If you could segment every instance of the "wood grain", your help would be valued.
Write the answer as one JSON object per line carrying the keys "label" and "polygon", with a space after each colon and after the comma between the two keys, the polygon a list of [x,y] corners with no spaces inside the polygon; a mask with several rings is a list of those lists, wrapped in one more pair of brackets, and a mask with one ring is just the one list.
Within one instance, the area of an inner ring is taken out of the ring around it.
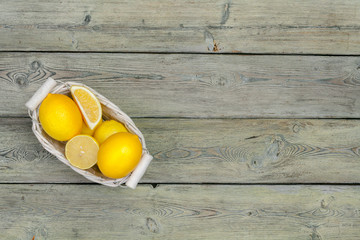
{"label": "wood grain", "polygon": [[360,118],[360,57],[277,56],[261,56],[158,54],[87,54],[29,53],[0,53],[0,98],[3,103],[0,107],[0,116],[28,116],[24,104],[49,76],[61,81],[78,81],[86,84],[107,97],[132,117],[190,117],[215,118]]}
{"label": "wood grain", "polygon": [[259,53],[342,54],[360,54],[360,41],[360,16],[358,12],[360,2],[348,0],[295,1],[277,0],[271,2],[264,0],[260,1],[242,0],[229,1],[225,0],[220,1],[208,0],[195,1],[191,0],[171,1],[162,0],[150,1],[106,1],[86,0],[81,2],[66,0],[59,2],[35,1],[21,1],[6,1],[1,4],[0,15],[0,50],[51,51],[88,51],[155,52],[236,52]]}
{"label": "wood grain", "polygon": [[[148,149],[154,155],[154,159],[142,180],[143,183],[360,183],[360,120],[292,120],[230,119],[226,120],[216,119],[147,119],[133,119],[145,136]],[[0,123],[0,183],[79,183],[89,181],[77,174],[43,149],[31,131],[31,123],[29,119],[19,118],[1,118]]]}
{"label": "wood grain", "polygon": [[112,188],[94,185],[9,185],[3,184],[0,189],[0,210],[2,218],[0,220],[0,239],[30,239],[34,236],[38,239],[77,239],[170,239],[269,239],[288,239],[335,240],[340,239],[357,240],[360,233],[360,186],[232,186],[160,185],[154,189],[150,186],[140,186],[135,190]]}

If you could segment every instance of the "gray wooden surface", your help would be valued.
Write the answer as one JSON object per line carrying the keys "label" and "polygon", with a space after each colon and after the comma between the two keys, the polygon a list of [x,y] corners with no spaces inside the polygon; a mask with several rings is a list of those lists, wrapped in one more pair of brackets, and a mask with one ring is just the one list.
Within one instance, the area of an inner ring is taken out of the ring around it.
{"label": "gray wooden surface", "polygon": [[46,53],[0,53],[0,60],[0,97],[7,102],[0,106],[0,114],[8,116],[26,116],[26,110],[24,104],[47,77],[51,76],[55,79],[63,81],[80,81],[99,91],[132,117],[190,117],[215,118],[360,118],[360,57],[290,56],[211,55],[197,54],[110,54],[74,53],[70,54]]}
{"label": "gray wooden surface", "polygon": [[60,2],[28,1],[2,1],[0,12],[0,49],[5,50],[76,51],[167,52],[220,52],[235,53],[239,52],[264,53],[332,54],[360,54],[359,42],[360,36],[359,27],[360,17],[359,12],[360,2],[352,0],[290,1],[285,0],[267,1],[238,0],[234,1],[226,0],[219,1],[211,0],[203,0],[199,1],[187,0],[173,1],[161,0],[149,1],[145,0],[131,1],[97,1],[93,0],[77,1],[64,0]]}
{"label": "gray wooden surface", "polygon": [[[360,240],[360,44],[360,2],[351,0],[291,1],[210,0],[192,1],[139,0],[133,1],[100,1],[94,0],[53,2],[35,0],[31,1],[0,1],[0,153],[0,240],[107,239],[286,239],[324,240],[335,239]],[[99,91],[131,116],[144,135],[154,159],[137,189],[111,188],[92,183],[76,173],[45,151],[34,136],[24,104],[49,76],[57,80],[82,82]]]}
{"label": "gray wooden surface", "polygon": [[[135,122],[142,131],[145,137],[149,151],[154,155],[154,159],[142,181],[146,183],[295,183],[360,183],[359,165],[360,159],[360,120],[310,120],[294,119],[290,120],[258,119],[197,119],[135,118]],[[79,183],[88,181],[52,156],[43,149],[30,129],[31,121],[25,118],[2,118],[0,122],[0,141],[2,145],[0,151],[2,159],[0,170],[0,182],[36,183]]]}
{"label": "gray wooden surface", "polygon": [[0,206],[8,211],[2,215],[0,229],[0,239],[31,239],[35,235],[36,239],[69,240],[86,239],[90,240],[107,239],[238,239],[276,240],[278,239],[313,240],[325,239],[329,240],[348,239],[358,239],[360,225],[359,221],[360,191],[359,186],[267,186],[175,185],[160,185],[154,189],[149,185],[143,185],[134,190],[108,188],[96,185],[14,185],[3,184],[0,190]]}

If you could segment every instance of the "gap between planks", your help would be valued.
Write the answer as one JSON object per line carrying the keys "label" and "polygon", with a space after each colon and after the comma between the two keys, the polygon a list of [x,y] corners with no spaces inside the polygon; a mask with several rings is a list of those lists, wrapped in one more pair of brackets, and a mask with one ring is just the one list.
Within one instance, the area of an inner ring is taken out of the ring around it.
{"label": "gap between planks", "polygon": [[[157,116],[143,116],[145,117],[139,116],[129,116],[133,119],[149,119],[170,120],[223,120],[340,120],[355,120],[360,120],[360,118],[338,118],[334,117],[330,118],[322,118],[314,117],[315,118],[308,117],[300,117],[288,118],[290,117],[285,118],[279,117],[280,118],[274,117],[243,117],[245,118],[237,117],[203,117],[199,116],[189,117],[183,116],[185,117],[171,116],[168,117],[164,116],[159,117]],[[30,117],[27,115],[0,115],[0,119],[26,119]]]}
{"label": "gap between planks", "polygon": [[35,50],[0,50],[0,53],[53,53],[55,54],[60,53],[60,54],[64,53],[75,54],[79,53],[80,54],[133,54],[166,55],[174,54],[181,55],[222,55],[257,56],[303,56],[336,57],[360,57],[360,54],[331,54],[309,53],[268,53],[264,52],[264,53],[240,52],[187,52],[165,51],[154,51],[150,52],[138,51],[93,51],[95,50],[89,51],[53,51],[45,50],[47,51]]}
{"label": "gap between planks", "polygon": [[[303,187],[310,186],[360,186],[360,183],[324,183],[320,182],[316,183],[271,183],[262,182],[254,183],[223,183],[219,182],[219,183],[212,182],[204,183],[190,182],[186,183],[182,182],[164,182],[158,183],[146,182],[142,182],[137,185],[140,186],[145,186],[150,185],[154,188],[161,186],[171,185],[182,186],[180,185],[189,186],[193,185],[196,186],[305,186]],[[93,182],[77,182],[79,183],[73,182],[34,182],[0,182],[0,185],[88,185],[101,186],[103,185]],[[118,188],[122,188],[120,185]]]}

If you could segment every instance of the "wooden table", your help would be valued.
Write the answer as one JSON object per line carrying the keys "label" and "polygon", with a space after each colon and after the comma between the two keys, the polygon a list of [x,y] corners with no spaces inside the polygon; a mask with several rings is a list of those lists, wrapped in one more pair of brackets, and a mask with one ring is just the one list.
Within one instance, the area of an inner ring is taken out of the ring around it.
{"label": "wooden table", "polygon": [[[347,0],[295,1],[208,0],[98,1],[93,0],[75,1],[0,1],[0,115],[0,239],[38,240],[43,239],[269,239],[355,239],[360,238],[360,2]],[[31,131],[31,123],[24,104],[49,76],[58,80],[83,82],[104,95],[131,116],[144,135],[154,160],[136,190],[107,187],[92,183],[73,171],[43,149]]]}

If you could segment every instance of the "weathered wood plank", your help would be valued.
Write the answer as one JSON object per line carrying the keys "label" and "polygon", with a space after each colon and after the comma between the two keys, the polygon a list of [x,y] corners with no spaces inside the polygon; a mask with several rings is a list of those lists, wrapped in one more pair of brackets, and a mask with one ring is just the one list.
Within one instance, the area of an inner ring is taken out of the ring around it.
{"label": "weathered wood plank", "polygon": [[285,0],[267,1],[253,1],[249,0],[223,1],[206,0],[196,1],[191,0],[171,1],[162,0],[150,1],[94,1],[96,0],[51,2],[45,1],[26,1],[6,1],[1,3],[0,16],[0,50],[81,51],[99,51],[182,52],[231,52],[266,53],[307,53],[330,54],[360,54],[360,48],[360,16],[358,12],[360,2],[348,0],[296,1],[289,2]]}
{"label": "weathered wood plank", "polygon": [[[154,160],[142,180],[145,183],[321,183],[360,183],[360,120],[256,120],[234,119],[230,120],[182,119],[133,119],[144,134],[147,141],[147,147],[154,156]],[[0,122],[0,182],[5,183],[22,182],[33,183],[79,183],[88,181],[76,173],[49,154],[43,149],[31,131],[31,123],[29,119],[3,119]]]}
{"label": "weathered wood plank", "polygon": [[40,239],[89,239],[198,239],[277,239],[317,239],[336,240],[341,239],[358,240],[360,236],[360,186],[227,186],[161,185],[154,189],[149,186],[139,186],[136,190],[116,189],[94,185],[5,185],[0,187],[0,214],[0,239],[7,239]]}
{"label": "weathered wood plank", "polygon": [[0,53],[0,98],[2,103],[0,107],[0,116],[27,116],[24,104],[49,76],[62,81],[72,80],[82,82],[97,90],[116,104],[131,116],[142,117],[174,117],[269,118],[360,118],[360,57],[275,56],[195,55],[159,54],[80,54]]}

